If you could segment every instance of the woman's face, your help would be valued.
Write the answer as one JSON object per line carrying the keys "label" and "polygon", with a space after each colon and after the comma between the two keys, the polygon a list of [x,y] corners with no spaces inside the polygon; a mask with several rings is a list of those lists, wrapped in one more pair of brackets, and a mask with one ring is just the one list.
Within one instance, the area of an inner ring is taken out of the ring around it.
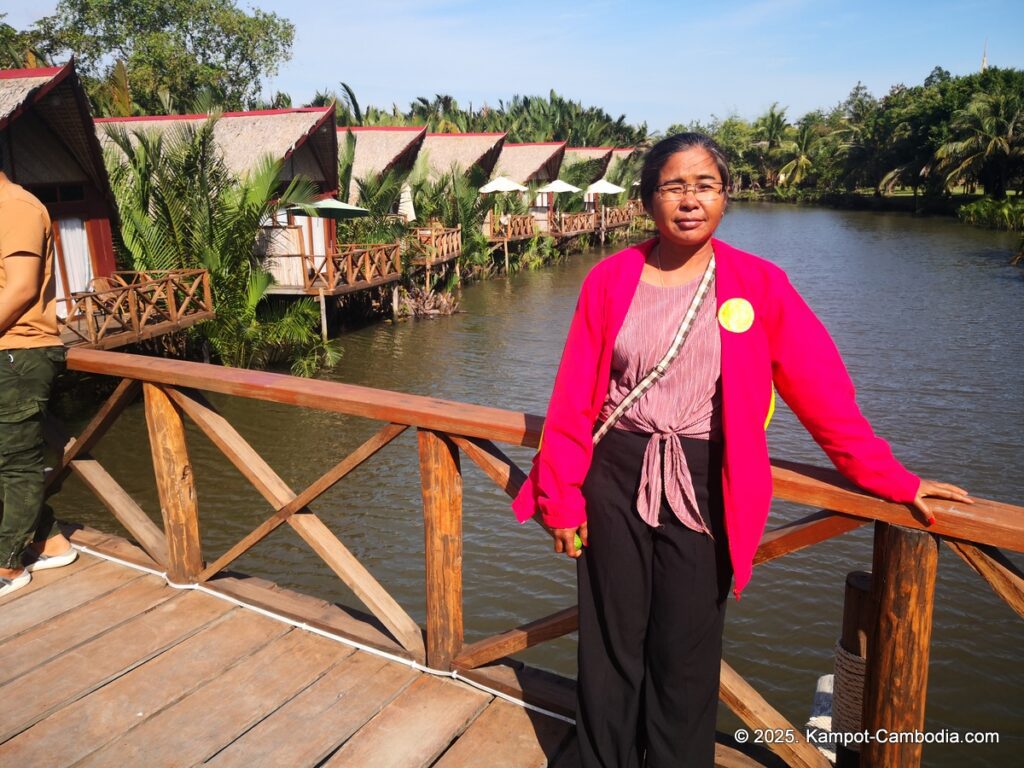
{"label": "woman's face", "polygon": [[651,203],[651,215],[662,238],[673,244],[684,247],[693,247],[702,245],[710,239],[723,217],[726,205],[726,195],[724,190],[710,197],[702,196],[700,200],[694,193],[692,185],[711,182],[720,188],[722,179],[713,157],[704,148],[694,147],[672,154],[660,170],[658,187],[668,184],[686,184],[692,187],[678,200],[669,199],[656,190]]}

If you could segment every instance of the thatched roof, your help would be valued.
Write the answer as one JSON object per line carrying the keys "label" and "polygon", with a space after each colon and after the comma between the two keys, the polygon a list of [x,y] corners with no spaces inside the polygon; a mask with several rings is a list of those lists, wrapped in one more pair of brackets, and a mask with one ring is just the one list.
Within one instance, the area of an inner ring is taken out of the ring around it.
{"label": "thatched roof", "polygon": [[627,159],[639,150],[635,147],[631,147],[627,148],[615,148],[612,152],[612,159],[616,160],[620,159],[623,160]]}
{"label": "thatched roof", "polygon": [[339,150],[346,140],[346,136],[350,131],[356,140],[355,153],[353,162],[351,190],[341,192],[346,195],[350,203],[356,194],[355,181],[376,173],[384,173],[392,169],[406,170],[411,168],[427,135],[425,127],[386,127],[338,126]]}
{"label": "thatched roof", "polygon": [[86,95],[71,61],[62,67],[4,70],[0,71],[0,130],[5,130],[9,139],[4,165],[13,160],[13,179],[21,184],[40,185],[89,182],[95,187],[106,204],[104,214],[110,218],[116,218],[116,211]]}
{"label": "thatched roof", "polygon": [[480,165],[489,176],[493,170],[505,139],[506,133],[469,133],[451,134],[427,133],[421,151],[426,154],[431,175],[436,177],[450,172],[453,166],[464,172],[475,165]]}
{"label": "thatched roof", "polygon": [[581,162],[595,161],[595,177],[586,181],[588,183],[602,179],[607,172],[613,156],[614,148],[610,147],[568,147],[565,152],[564,166],[568,167]]}
{"label": "thatched roof", "polygon": [[504,176],[522,184],[549,181],[557,178],[566,147],[566,142],[540,142],[536,143],[505,144],[499,157],[495,171],[497,175]]}
{"label": "thatched roof", "polygon": [[13,113],[24,107],[29,100],[29,96],[39,89],[45,89],[34,95],[33,102],[41,98],[60,80],[56,77],[61,74],[64,68],[57,67],[47,68],[3,70],[0,74],[0,127],[6,127]]}
{"label": "thatched roof", "polygon": [[[234,173],[244,175],[254,168],[259,160],[266,155],[286,161],[281,178],[291,178],[299,173],[320,183],[324,192],[337,191],[337,139],[334,106],[222,113],[214,128],[214,139],[228,168]],[[165,132],[208,119],[206,114],[179,115],[96,119],[97,131],[102,145],[112,145],[106,127],[115,125],[126,129],[131,134],[139,130]]]}

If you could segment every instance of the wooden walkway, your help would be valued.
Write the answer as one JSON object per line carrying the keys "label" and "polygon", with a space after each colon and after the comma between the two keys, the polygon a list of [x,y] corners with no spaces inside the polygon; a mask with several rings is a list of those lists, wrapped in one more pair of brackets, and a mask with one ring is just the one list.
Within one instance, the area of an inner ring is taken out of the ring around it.
{"label": "wooden walkway", "polygon": [[[9,705],[0,717],[0,765],[57,764],[191,765],[219,761],[277,765],[553,765],[564,768],[577,764],[574,736],[564,716],[573,712],[574,683],[523,664],[515,655],[578,629],[576,605],[466,643],[463,588],[480,584],[463,573],[463,464],[474,464],[504,492],[514,497],[527,477],[499,446],[538,447],[543,420],[528,414],[331,382],[85,349],[71,349],[68,369],[122,378],[112,394],[74,439],[63,440],[60,425],[49,425],[64,459],[47,480],[52,487],[73,471],[139,544],[78,528],[72,541],[130,564],[117,566],[86,560],[73,567],[45,573],[0,606],[0,694]],[[777,460],[772,469],[775,498],[811,507],[813,512],[765,532],[753,562],[757,567],[865,526],[874,525],[871,584],[856,601],[848,594],[842,636],[858,639],[847,651],[865,659],[863,729],[923,733],[938,550],[943,542],[1024,618],[1024,573],[1001,551],[1024,552],[1024,508],[989,500],[942,504],[937,522],[928,528],[915,510],[856,492],[835,471]],[[417,623],[315,512],[323,494],[396,441],[407,429],[415,429],[424,530],[425,627]],[[212,392],[360,417],[383,425],[350,454],[322,450],[325,472],[303,489],[293,489],[202,393]],[[204,552],[186,419],[194,424],[267,502],[272,513],[225,552]],[[796,727],[723,659],[720,699],[749,729],[794,735],[766,746],[731,743],[719,733],[715,764],[732,768],[784,764],[800,768],[830,768],[826,758]],[[363,604],[361,609],[331,604],[227,571],[238,558],[287,525]],[[92,450],[141,391],[163,527],[93,458]],[[922,743],[871,741],[860,754],[864,768],[921,765]],[[491,691],[521,699],[561,719],[492,698]],[[162,585],[165,575],[184,590]]]}
{"label": "wooden walkway", "polygon": [[222,766],[475,766],[484,758],[490,766],[572,766],[575,761],[570,724],[531,711],[454,680],[437,677],[276,620],[203,592],[171,588],[159,577],[83,554],[73,566],[37,573],[29,586],[0,600],[0,694],[8,705],[0,709],[0,765],[160,766],[211,765]]}

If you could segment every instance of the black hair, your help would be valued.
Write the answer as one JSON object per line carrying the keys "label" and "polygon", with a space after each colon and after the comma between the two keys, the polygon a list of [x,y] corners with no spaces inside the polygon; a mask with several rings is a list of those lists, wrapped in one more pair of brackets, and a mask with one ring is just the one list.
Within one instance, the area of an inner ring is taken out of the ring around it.
{"label": "black hair", "polygon": [[728,162],[723,151],[713,139],[703,133],[687,132],[669,136],[654,145],[645,156],[640,175],[640,196],[646,210],[650,212],[656,188],[659,182],[661,170],[671,156],[679,152],[694,148],[704,149],[714,160],[724,185],[723,194],[727,196],[731,178]]}

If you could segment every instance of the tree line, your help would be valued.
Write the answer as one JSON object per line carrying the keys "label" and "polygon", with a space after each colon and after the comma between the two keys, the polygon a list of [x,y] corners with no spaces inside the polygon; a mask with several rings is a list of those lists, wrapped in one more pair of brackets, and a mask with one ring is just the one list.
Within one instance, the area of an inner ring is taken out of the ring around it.
{"label": "tree line", "polygon": [[[696,129],[711,135],[725,148],[736,172],[736,193],[761,194],[787,199],[856,192],[884,195],[900,189],[932,200],[956,193],[985,193],[1005,215],[1020,205],[1001,203],[1024,186],[1024,70],[991,68],[959,77],[938,66],[918,85],[894,84],[884,96],[875,97],[859,82],[841,103],[794,118],[777,102],[753,120],[733,115],[671,126],[665,133]],[[102,117],[292,106],[292,98],[284,92],[262,99],[262,84],[291,54],[295,26],[276,14],[238,8],[234,0],[60,0],[53,14],[39,19],[28,30],[17,30],[0,20],[0,62],[5,66],[36,66],[74,56],[96,113]],[[360,106],[351,87],[341,82],[339,92],[321,90],[307,107],[335,102],[340,125],[425,125],[434,132],[506,132],[510,142],[566,141],[575,146],[646,146],[660,136],[644,123],[636,124],[552,92],[546,96],[515,95],[494,105],[462,106],[448,93],[418,98],[406,107]],[[1021,228],[1012,216],[988,224]],[[976,210],[966,218],[980,224],[985,217]]]}

